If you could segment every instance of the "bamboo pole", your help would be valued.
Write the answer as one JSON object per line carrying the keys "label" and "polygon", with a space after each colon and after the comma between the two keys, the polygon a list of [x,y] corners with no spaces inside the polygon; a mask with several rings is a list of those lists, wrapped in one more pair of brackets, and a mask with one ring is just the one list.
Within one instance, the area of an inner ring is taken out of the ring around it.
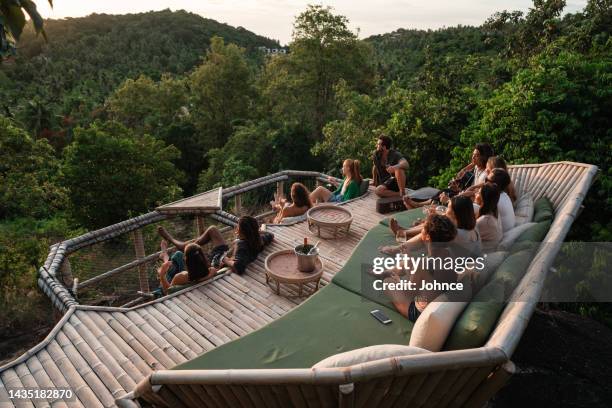
{"label": "bamboo pole", "polygon": [[[19,389],[24,388],[24,386],[16,372],[14,368],[10,368],[0,373],[0,378],[5,385],[7,389],[11,388],[15,389]],[[29,399],[21,399],[17,398],[12,400],[17,408],[26,407],[35,407],[34,403]]]}
{"label": "bamboo pole", "polygon": [[[53,383],[53,387],[66,389],[70,388],[70,386],[54,360],[50,356],[47,350],[41,350],[36,357],[36,358],[52,382]],[[81,407],[83,403],[79,401],[78,396],[75,392],[75,396],[71,399],[67,400],[66,403],[70,408],[77,407]],[[27,364],[30,364],[29,360]]]}
{"label": "bamboo pole", "polygon": [[137,309],[136,311],[132,311],[125,313],[125,317],[130,319],[142,332],[147,338],[156,343],[159,348],[174,361],[175,364],[179,364],[187,361],[189,359],[182,353],[187,353],[187,347],[175,336],[155,320],[148,315],[146,319],[138,313],[144,309]]}
{"label": "bamboo pole", "polygon": [[[58,361],[58,367],[68,376],[70,384],[79,383],[83,383],[78,386],[70,386],[76,393],[83,388],[85,388],[91,391],[102,406],[109,407],[113,405],[114,399],[112,395],[102,382],[86,363],[76,349],[61,331],[57,336],[57,343],[49,345],[54,348],[56,346],[61,349],[63,356],[61,362],[70,364],[60,364]],[[54,355],[57,351],[50,348],[50,355],[55,359]],[[89,400],[85,405],[90,406]],[[67,371],[63,370],[67,367]]]}
{"label": "bamboo pole", "polygon": [[[70,321],[70,326],[63,328],[66,333],[71,332],[78,340],[85,343],[79,351],[85,358],[89,357],[88,363],[101,364],[106,367],[125,391],[129,391],[135,387],[136,383],[132,377],[122,366],[129,362],[116,348],[110,349],[116,352],[111,354],[109,350],[99,341],[100,337],[98,337],[85,326],[80,319],[73,315]],[[134,367],[133,375],[138,375]]]}
{"label": "bamboo pole", "polygon": [[[96,322],[113,341],[116,345],[125,351],[128,349],[136,353],[136,355],[130,355],[130,359],[138,368],[143,375],[148,375],[152,369],[157,369],[172,366],[174,364],[166,365],[160,363],[147,347],[139,342],[122,324],[108,313],[103,313],[99,315],[97,313],[90,315],[93,321]],[[103,320],[106,325],[101,325]],[[140,363],[140,359],[144,364]]]}
{"label": "bamboo pole", "polygon": [[197,235],[198,236],[202,235],[205,231],[205,217],[201,215],[197,215],[195,218],[196,223],[196,227]]}
{"label": "bamboo pole", "polygon": [[338,406],[341,408],[353,408],[355,401],[355,392],[354,394],[355,387],[353,383],[343,384],[339,385],[339,402]]}
{"label": "bamboo pole", "polygon": [[[138,229],[133,231],[133,241],[135,250],[135,254],[138,259],[142,259],[145,258],[145,251],[142,230]],[[138,265],[139,276],[140,290],[146,293],[150,291],[149,286],[148,278],[146,268],[143,264]]]}
{"label": "bamboo pole", "polygon": [[60,270],[62,281],[67,288],[72,288],[74,279],[73,276],[70,263],[68,257],[65,257],[61,265]]}
{"label": "bamboo pole", "polygon": [[490,398],[494,395],[504,386],[511,376],[515,373],[516,369],[515,365],[510,361],[508,361],[492,373],[481,386],[476,389],[466,402],[465,406],[469,408],[479,408],[485,405]]}
{"label": "bamboo pole", "polygon": [[[128,345],[121,337],[116,334],[108,324],[95,313],[87,313],[80,311],[76,311],[76,317],[84,324],[85,324],[92,333],[101,344],[106,351],[111,354],[117,362],[132,379],[136,383],[141,380],[143,375],[148,375],[151,371],[149,367],[133,348]],[[98,316],[97,325],[92,318],[92,314]]]}

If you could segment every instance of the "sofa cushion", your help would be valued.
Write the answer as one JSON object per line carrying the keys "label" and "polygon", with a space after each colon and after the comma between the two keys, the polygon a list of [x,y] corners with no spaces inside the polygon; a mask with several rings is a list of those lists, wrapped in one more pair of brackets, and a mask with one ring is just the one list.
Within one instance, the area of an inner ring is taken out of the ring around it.
{"label": "sofa cushion", "polygon": [[552,204],[547,197],[542,197],[535,201],[534,206],[534,213],[533,222],[539,222],[543,221],[552,220],[554,216],[554,209]]}
{"label": "sofa cushion", "polygon": [[346,367],[367,362],[393,357],[397,357],[429,353],[429,351],[421,348],[403,345],[389,344],[366,347],[349,351],[331,356],[315,364],[312,368],[323,368]]}
{"label": "sofa cushion", "polygon": [[502,240],[498,245],[498,249],[502,251],[508,251],[521,234],[537,224],[538,223],[531,223],[526,223],[516,226],[508,231],[504,232]]}
{"label": "sofa cushion", "polygon": [[[334,284],[330,283],[293,310],[262,328],[231,342],[227,343],[174,368],[177,369],[245,369],[268,368],[302,368],[311,367],[323,359],[335,354],[373,345],[384,344],[407,344],[414,324],[396,312],[364,299],[357,295]],[[373,309],[379,309],[393,321],[389,325],[384,325],[377,321],[370,313]]]}
{"label": "sofa cushion", "polygon": [[485,255],[485,266],[482,270],[478,271],[477,269],[470,269],[469,275],[474,293],[477,293],[490,279],[493,274],[505,259],[510,252],[504,251],[495,251],[497,252],[492,252]]}
{"label": "sofa cushion", "polygon": [[533,199],[530,193],[526,191],[515,203],[515,225],[518,226],[532,221],[534,214],[534,204]]}
{"label": "sofa cushion", "polygon": [[473,348],[483,346],[486,342],[490,334],[493,330],[504,306],[504,286],[502,282],[493,280],[484,287],[480,291],[468,305],[455,323],[449,335],[444,347],[445,350],[452,350]]}
{"label": "sofa cushion", "polygon": [[429,303],[416,321],[411,334],[409,345],[434,352],[441,350],[458,317],[469,303],[464,296],[471,297],[464,291],[460,296],[453,296],[453,293],[444,293],[438,296],[433,302]]}
{"label": "sofa cushion", "polygon": [[533,259],[534,255],[533,251],[529,249],[513,253],[504,260],[494,273],[490,280],[491,281],[497,281],[503,283],[505,290],[505,296],[509,297],[516,287],[526,272],[529,265]]}
{"label": "sofa cushion", "polygon": [[552,220],[547,220],[535,224],[525,231],[517,238],[515,242],[511,248],[511,252],[517,252],[521,250],[528,249],[536,249],[539,245],[545,238],[552,224]]}
{"label": "sofa cushion", "polygon": [[360,184],[360,196],[364,195],[368,190],[369,189],[370,181],[372,180],[368,179],[363,179],[361,183]]}

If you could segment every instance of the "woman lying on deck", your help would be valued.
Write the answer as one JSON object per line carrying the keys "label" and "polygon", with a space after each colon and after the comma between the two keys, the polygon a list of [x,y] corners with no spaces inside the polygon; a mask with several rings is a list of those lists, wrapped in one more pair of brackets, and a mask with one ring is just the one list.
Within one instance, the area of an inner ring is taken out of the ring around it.
{"label": "woman lying on deck", "polygon": [[[310,195],[310,198],[313,203],[322,202],[341,202],[356,198],[360,195],[360,185],[363,179],[360,172],[360,162],[357,160],[347,159],[343,162],[342,173],[344,177],[342,181],[337,185],[337,189],[333,192],[322,186],[317,187]],[[336,183],[334,179],[330,177],[329,180],[330,183]]]}
{"label": "woman lying on deck", "polygon": [[[260,232],[258,221],[250,216],[243,216],[239,220],[234,232],[237,237],[230,248],[225,241],[219,230],[214,226],[209,227],[194,243],[188,243],[177,240],[163,227],[158,227],[158,232],[164,239],[161,244],[164,263],[158,271],[164,294],[170,286],[190,283],[214,276],[222,267],[229,267],[233,273],[243,274],[248,264],[254,260],[267,244],[273,241],[274,235],[268,232]],[[177,248],[177,252],[169,259],[167,253],[167,245],[166,241],[170,242]],[[214,248],[206,257],[201,246],[210,242]],[[185,263],[181,265],[184,251]]]}
{"label": "woman lying on deck", "polygon": [[304,214],[313,206],[309,196],[310,194],[307,188],[304,184],[296,182],[292,184],[290,193],[291,203],[289,203],[285,200],[278,197],[274,202],[270,202],[273,208],[278,213],[270,223],[279,224],[285,219],[291,217],[298,217]]}

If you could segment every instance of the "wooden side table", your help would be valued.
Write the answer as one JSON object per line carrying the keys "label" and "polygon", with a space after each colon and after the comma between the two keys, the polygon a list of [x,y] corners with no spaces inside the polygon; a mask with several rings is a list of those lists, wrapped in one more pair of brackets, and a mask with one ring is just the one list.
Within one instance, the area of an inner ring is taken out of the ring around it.
{"label": "wooden side table", "polygon": [[[297,257],[292,249],[288,249],[272,253],[266,257],[265,261],[266,279],[266,283],[275,289],[276,294],[280,295],[280,284],[295,285],[298,287],[298,297],[309,296],[318,290],[320,279],[323,273],[323,262],[320,257],[317,259],[315,269],[311,272],[302,272],[297,269]],[[304,295],[304,285],[312,282],[315,283],[315,289]]]}
{"label": "wooden side table", "polygon": [[331,231],[332,238],[337,238],[339,233],[344,233],[348,234],[353,217],[351,212],[347,209],[333,204],[321,204],[312,208],[307,211],[308,228],[312,232],[316,231],[318,236],[323,237],[321,232],[326,230]]}

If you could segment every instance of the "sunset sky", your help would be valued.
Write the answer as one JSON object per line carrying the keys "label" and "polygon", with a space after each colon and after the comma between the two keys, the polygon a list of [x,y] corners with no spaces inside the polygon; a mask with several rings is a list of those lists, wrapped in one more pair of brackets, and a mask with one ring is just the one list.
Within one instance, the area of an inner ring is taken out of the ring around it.
{"label": "sunset sky", "polygon": [[[256,33],[279,40],[284,44],[290,42],[293,18],[305,9],[307,4],[318,3],[313,1],[291,0],[176,0],[172,1],[152,0],[143,1],[133,0],[54,0],[54,9],[50,8],[47,0],[37,0],[39,10],[45,18],[79,17],[94,13],[124,14],[166,9],[176,10],[183,9],[235,26],[242,26]],[[393,31],[398,28],[416,28],[423,29],[457,25],[479,25],[494,12],[506,9],[526,11],[532,5],[532,1],[522,0],[393,0],[339,0],[322,3],[333,6],[336,12],[349,17],[353,29],[360,28],[360,37]],[[566,12],[576,12],[584,7],[586,0],[567,0]]]}

